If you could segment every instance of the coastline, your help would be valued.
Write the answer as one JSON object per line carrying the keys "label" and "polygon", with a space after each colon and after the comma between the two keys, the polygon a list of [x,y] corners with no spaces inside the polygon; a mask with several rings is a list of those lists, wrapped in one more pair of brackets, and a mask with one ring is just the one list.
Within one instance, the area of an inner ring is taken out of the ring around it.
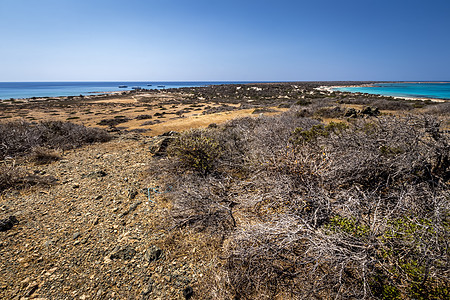
{"label": "coastline", "polygon": [[[365,84],[357,85],[347,85],[321,86],[316,88],[317,90],[330,92],[334,92],[349,93],[357,95],[358,94],[368,94],[373,96],[384,97],[391,97],[395,99],[400,99],[414,101],[425,101],[440,102],[438,103],[450,101],[450,99],[445,99],[425,97],[414,97],[406,96],[408,97],[399,96],[385,95],[378,93],[368,93],[344,91],[336,90],[342,88],[348,88],[369,87],[373,87],[377,84],[382,84],[386,82],[382,82],[380,83]],[[449,83],[447,82],[425,82],[428,83]],[[404,83],[423,83],[421,82],[401,82]]]}

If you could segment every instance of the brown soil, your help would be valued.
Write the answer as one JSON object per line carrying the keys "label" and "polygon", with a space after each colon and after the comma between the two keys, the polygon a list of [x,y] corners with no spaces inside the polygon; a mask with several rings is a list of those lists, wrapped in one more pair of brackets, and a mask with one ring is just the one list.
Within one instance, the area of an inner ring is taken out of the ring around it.
{"label": "brown soil", "polygon": [[[49,175],[58,179],[58,183],[49,187],[36,187],[18,192],[14,191],[5,193],[0,200],[1,216],[15,215],[19,222],[12,229],[1,233],[0,253],[1,257],[0,298],[5,299],[133,299],[141,297],[145,299],[184,299],[182,290],[189,286],[196,288],[201,267],[191,251],[178,258],[171,257],[171,248],[164,245],[168,231],[164,226],[167,218],[167,205],[156,193],[150,193],[150,202],[147,188],[154,188],[153,184],[144,179],[147,162],[151,159],[147,144],[149,138],[129,134],[103,144],[92,145],[64,153],[63,159],[45,166],[27,166],[35,173]],[[156,247],[162,250],[161,257],[153,261],[149,257]]]}

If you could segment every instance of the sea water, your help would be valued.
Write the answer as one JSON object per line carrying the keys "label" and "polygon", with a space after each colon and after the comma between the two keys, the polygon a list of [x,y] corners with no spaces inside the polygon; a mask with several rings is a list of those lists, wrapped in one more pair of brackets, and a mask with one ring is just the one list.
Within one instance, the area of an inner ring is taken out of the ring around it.
{"label": "sea water", "polygon": [[[134,88],[153,89],[162,89],[186,87],[193,87],[223,84],[235,84],[254,83],[252,82],[0,82],[0,99],[8,99],[12,98],[17,99],[21,98],[44,97],[72,96],[85,95],[117,91],[128,91]],[[126,88],[123,87],[119,88],[119,86],[126,86]]]}
{"label": "sea water", "polygon": [[335,90],[345,92],[355,92],[397,97],[408,98],[422,98],[439,99],[450,100],[450,82],[401,82],[396,83],[376,83],[369,86],[340,87],[333,88]]}

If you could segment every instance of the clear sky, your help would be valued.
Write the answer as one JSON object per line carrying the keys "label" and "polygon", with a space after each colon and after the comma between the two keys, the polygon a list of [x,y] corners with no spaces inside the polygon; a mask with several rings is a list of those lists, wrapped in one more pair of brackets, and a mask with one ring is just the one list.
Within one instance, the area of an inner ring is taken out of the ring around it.
{"label": "clear sky", "polygon": [[0,81],[99,81],[103,80],[200,81],[282,81],[324,80],[450,80],[450,0],[299,0],[295,1],[199,0],[0,0]]}

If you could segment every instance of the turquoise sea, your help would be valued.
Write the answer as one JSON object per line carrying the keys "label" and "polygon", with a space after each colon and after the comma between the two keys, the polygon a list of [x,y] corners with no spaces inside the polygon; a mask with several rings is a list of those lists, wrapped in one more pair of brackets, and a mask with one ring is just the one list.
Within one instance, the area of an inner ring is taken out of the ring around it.
{"label": "turquoise sea", "polygon": [[335,88],[333,89],[337,91],[350,92],[355,92],[397,97],[414,98],[426,98],[437,99],[450,100],[450,82],[397,82],[395,83],[376,83],[370,86],[341,87]]}
{"label": "turquoise sea", "polygon": [[13,98],[18,99],[22,98],[41,97],[75,96],[80,95],[87,95],[95,93],[102,93],[107,92],[132,90],[133,88],[156,89],[162,89],[186,87],[192,87],[223,84],[236,84],[253,83],[251,82],[150,82],[135,82],[123,81],[121,82],[0,82],[0,100]]}

